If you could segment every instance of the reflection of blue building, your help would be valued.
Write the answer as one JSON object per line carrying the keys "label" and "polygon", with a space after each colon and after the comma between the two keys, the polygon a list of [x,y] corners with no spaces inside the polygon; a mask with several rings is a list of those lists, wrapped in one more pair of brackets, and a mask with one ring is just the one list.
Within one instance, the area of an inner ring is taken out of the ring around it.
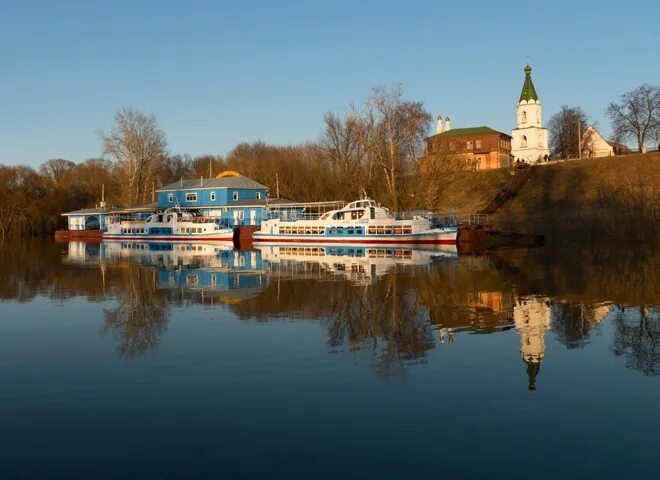
{"label": "reflection of blue building", "polygon": [[198,287],[210,289],[230,289],[262,287],[267,285],[267,280],[260,252],[254,251],[223,250],[211,261],[176,269],[170,268],[158,268],[158,283],[162,285],[193,288]]}
{"label": "reflection of blue building", "polygon": [[259,225],[263,219],[266,206],[270,204],[283,202],[278,199],[268,199],[268,192],[267,187],[247,177],[240,176],[237,172],[223,172],[215,178],[194,180],[181,180],[165,186],[157,190],[158,209],[164,209],[174,207],[179,207],[198,210],[203,214],[217,219],[218,223],[224,226],[247,225]]}

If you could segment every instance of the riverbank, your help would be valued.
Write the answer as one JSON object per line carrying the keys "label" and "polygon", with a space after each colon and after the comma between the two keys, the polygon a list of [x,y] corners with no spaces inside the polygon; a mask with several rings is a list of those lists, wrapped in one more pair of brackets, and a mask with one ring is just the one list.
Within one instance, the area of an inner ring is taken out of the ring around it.
{"label": "riverbank", "polygon": [[[555,245],[599,242],[605,240],[613,242],[640,242],[650,244],[660,244],[660,152],[644,154],[585,159],[554,163],[537,167],[516,195],[504,203],[490,218],[491,222],[500,229],[544,234],[549,244]],[[521,173],[502,169],[473,173],[463,172],[447,176],[439,186],[436,209],[452,204],[458,213],[482,210],[514,176]]]}

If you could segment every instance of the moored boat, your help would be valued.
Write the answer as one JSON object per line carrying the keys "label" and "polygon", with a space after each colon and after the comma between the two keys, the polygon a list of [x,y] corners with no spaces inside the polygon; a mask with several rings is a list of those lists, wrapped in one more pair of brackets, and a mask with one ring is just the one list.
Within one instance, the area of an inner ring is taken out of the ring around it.
{"label": "moored boat", "polygon": [[263,221],[260,230],[253,234],[253,242],[270,244],[287,243],[360,244],[414,245],[425,244],[435,244],[456,245],[458,227],[451,225],[440,225],[434,226],[432,220],[420,215],[410,215],[406,218],[398,218],[386,208],[377,205],[374,200],[364,199],[349,203],[342,208],[319,215],[300,215],[293,212],[274,212],[273,217]]}
{"label": "moored boat", "polygon": [[103,235],[103,240],[128,240],[151,241],[233,241],[233,229],[219,227],[212,218],[197,215],[173,207],[162,212],[151,215],[145,220],[124,220],[117,217],[110,217],[107,231]]}

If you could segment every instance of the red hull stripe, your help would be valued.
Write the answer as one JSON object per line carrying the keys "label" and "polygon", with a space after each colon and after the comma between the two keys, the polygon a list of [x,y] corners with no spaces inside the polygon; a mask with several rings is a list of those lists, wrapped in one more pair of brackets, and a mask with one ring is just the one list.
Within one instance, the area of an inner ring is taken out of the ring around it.
{"label": "red hull stripe", "polygon": [[330,245],[339,243],[346,244],[360,245],[365,244],[385,244],[389,245],[400,244],[433,244],[456,245],[456,239],[399,239],[395,240],[381,239],[343,239],[317,238],[269,238],[253,237],[253,243],[265,242],[277,244],[280,243],[307,243],[326,244]]}
{"label": "red hull stripe", "polygon": [[183,241],[187,242],[206,241],[233,241],[233,237],[155,237],[151,236],[147,237],[137,237],[115,236],[104,236],[103,239],[105,240],[146,241]]}

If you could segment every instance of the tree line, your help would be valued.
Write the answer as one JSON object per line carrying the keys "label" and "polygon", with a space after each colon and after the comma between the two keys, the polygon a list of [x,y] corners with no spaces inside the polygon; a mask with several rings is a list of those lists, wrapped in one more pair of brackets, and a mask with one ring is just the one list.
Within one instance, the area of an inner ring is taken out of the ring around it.
{"label": "tree line", "polygon": [[323,133],[317,141],[285,146],[269,145],[261,141],[237,144],[226,156],[210,155],[193,156],[168,153],[166,135],[159,127],[155,117],[130,108],[122,108],[116,113],[113,130],[99,134],[103,149],[103,157],[90,159],[78,164],[65,159],[49,159],[37,169],[25,166],[0,166],[0,237],[18,234],[47,233],[65,225],[60,213],[98,204],[103,187],[107,205],[133,206],[153,202],[155,189],[180,179],[214,176],[224,170],[235,170],[267,186],[271,195],[298,201],[351,200],[365,193],[391,208],[409,207],[414,182],[416,159],[424,152],[424,140],[432,118],[421,103],[405,99],[401,86],[390,89],[379,87],[373,89],[361,105],[349,107],[344,114],[328,113],[323,120]]}

